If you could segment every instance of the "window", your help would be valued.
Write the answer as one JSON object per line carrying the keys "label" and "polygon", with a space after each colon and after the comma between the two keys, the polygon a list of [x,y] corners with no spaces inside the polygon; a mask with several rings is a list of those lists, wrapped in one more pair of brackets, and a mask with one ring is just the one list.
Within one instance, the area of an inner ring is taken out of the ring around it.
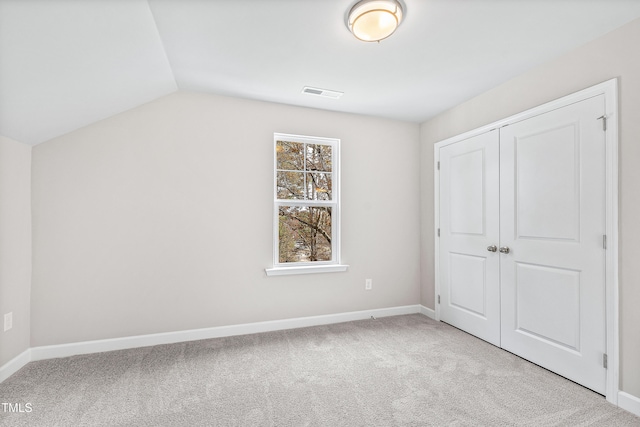
{"label": "window", "polygon": [[267,270],[267,275],[308,273],[313,272],[345,271],[348,266],[340,265],[339,248],[340,213],[339,198],[339,139],[300,136],[275,133],[274,138],[274,257],[273,268]]}

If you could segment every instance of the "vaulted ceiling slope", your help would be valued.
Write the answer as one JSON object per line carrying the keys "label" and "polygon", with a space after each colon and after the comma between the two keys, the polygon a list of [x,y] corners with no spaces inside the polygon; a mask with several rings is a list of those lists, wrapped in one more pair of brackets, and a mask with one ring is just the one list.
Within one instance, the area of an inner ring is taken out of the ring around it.
{"label": "vaulted ceiling slope", "polygon": [[[356,41],[344,25],[345,14],[356,1],[352,0],[0,0],[0,135],[34,145],[178,90],[192,90],[419,122],[487,90],[511,78],[640,17],[640,0],[406,0],[406,19],[394,35],[378,44]],[[340,100],[320,98],[300,93],[304,85],[345,92]]]}

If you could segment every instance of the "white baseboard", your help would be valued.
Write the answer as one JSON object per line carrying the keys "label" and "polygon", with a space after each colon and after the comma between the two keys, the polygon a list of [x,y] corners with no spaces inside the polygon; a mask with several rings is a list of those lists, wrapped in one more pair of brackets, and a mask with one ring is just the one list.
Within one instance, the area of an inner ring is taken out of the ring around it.
{"label": "white baseboard", "polygon": [[314,316],[216,327],[146,335],[81,342],[57,345],[35,347],[31,348],[31,357],[33,361],[77,355],[151,346],[206,339],[274,331],[368,319],[372,317],[383,317],[417,313],[421,312],[419,305],[405,306]]}
{"label": "white baseboard", "polygon": [[618,394],[618,406],[623,409],[635,415],[640,417],[640,398],[625,392],[620,391]]}
{"label": "white baseboard", "polygon": [[396,307],[315,316],[224,326],[182,331],[81,342],[57,345],[33,347],[27,350],[0,368],[0,383],[12,375],[29,362],[33,361],[87,354],[190,341],[273,331],[338,323],[367,319],[373,317],[382,317],[420,313],[433,319],[435,315],[433,310],[421,305],[409,305]]}
{"label": "white baseboard", "polygon": [[19,370],[31,361],[31,350],[27,349],[2,366],[0,366],[0,383],[1,383]]}
{"label": "white baseboard", "polygon": [[419,305],[420,313],[434,320],[435,320],[435,310],[429,308],[422,305]]}
{"label": "white baseboard", "polygon": [[[305,317],[199,329],[137,336],[46,346],[34,347],[26,350],[4,365],[0,367],[0,384],[31,361],[118,350],[198,340],[299,328],[368,319],[372,317],[383,317],[419,313],[435,320],[435,311],[422,305],[409,305],[405,306]],[[621,391],[618,394],[618,406],[623,409],[640,417],[640,398]]]}

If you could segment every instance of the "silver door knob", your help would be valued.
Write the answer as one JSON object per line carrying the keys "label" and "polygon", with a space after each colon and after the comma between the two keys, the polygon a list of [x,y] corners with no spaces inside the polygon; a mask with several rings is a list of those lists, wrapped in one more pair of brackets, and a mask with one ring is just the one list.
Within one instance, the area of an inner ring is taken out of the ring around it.
{"label": "silver door knob", "polygon": [[490,245],[492,246],[488,246],[487,249],[490,252],[496,252],[498,249],[496,245]]}
{"label": "silver door knob", "polygon": [[499,251],[502,253],[507,254],[510,252],[510,248],[508,247],[500,247]]}

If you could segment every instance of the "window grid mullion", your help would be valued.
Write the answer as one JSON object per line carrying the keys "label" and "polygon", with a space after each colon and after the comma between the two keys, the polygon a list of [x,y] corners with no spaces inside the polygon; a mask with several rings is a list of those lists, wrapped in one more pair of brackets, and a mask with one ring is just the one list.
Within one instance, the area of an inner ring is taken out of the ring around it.
{"label": "window grid mullion", "polygon": [[337,207],[337,202],[331,201],[323,201],[311,200],[307,201],[299,199],[276,199],[275,202],[277,206],[290,206],[313,207]]}
{"label": "window grid mullion", "polygon": [[306,162],[307,158],[306,153],[307,155],[307,142],[303,143],[303,171],[304,191],[304,200],[308,200],[308,196],[307,191],[308,191],[307,184],[307,166]]}

